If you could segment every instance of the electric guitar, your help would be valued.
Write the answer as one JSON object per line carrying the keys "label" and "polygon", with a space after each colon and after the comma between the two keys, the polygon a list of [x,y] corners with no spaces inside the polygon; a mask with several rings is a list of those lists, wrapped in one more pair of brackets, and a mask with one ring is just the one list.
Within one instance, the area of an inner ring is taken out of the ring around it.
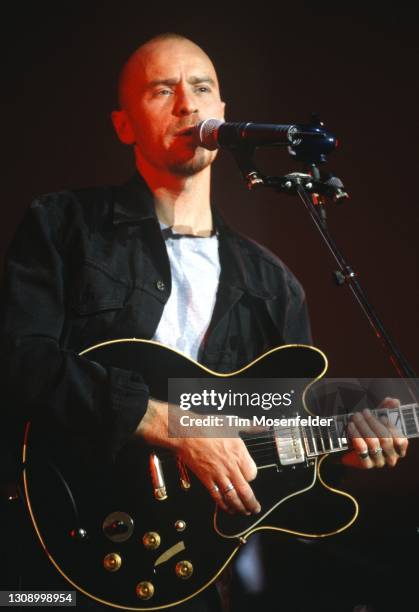
{"label": "electric guitar", "polygon": [[[100,447],[89,447],[74,435],[60,434],[34,422],[27,423],[23,453],[23,482],[26,503],[39,540],[51,562],[73,587],[98,602],[117,608],[136,610],[155,610],[168,608],[189,600],[213,583],[252,534],[263,531],[276,531],[303,537],[321,538],[346,530],[357,519],[358,505],[354,497],[331,486],[327,481],[327,457],[350,447],[345,433],[349,414],[332,417],[329,427],[315,426],[275,427],[244,442],[258,467],[258,476],[251,484],[263,510],[257,515],[230,515],[216,508],[207,490],[187,468],[167,451],[147,447],[142,441],[134,440],[125,446],[114,464],[101,459]],[[149,340],[122,339],[102,343],[83,351],[83,356],[103,364],[141,372],[154,398],[167,401],[167,382],[169,378],[225,378],[172,349]],[[312,381],[299,400],[308,411],[306,404],[309,388],[323,377],[327,369],[327,359],[319,349],[305,345],[291,345],[272,349],[241,370],[228,375],[234,378],[303,378]],[[393,410],[376,410],[378,415],[385,413],[409,437],[419,436],[419,409],[415,403]]]}

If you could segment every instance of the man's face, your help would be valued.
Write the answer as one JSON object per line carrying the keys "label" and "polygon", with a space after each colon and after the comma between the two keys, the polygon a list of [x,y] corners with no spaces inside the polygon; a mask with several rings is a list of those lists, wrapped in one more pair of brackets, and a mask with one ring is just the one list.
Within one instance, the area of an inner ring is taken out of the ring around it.
{"label": "man's face", "polygon": [[221,100],[217,76],[214,67],[209,59],[201,49],[189,41],[170,39],[152,43],[143,48],[135,60],[129,65],[124,82],[122,99],[124,111],[135,141],[137,162],[140,169],[152,166],[154,171],[163,171],[182,176],[190,176],[202,170],[212,162],[216,153],[195,145],[189,128],[209,117],[224,119],[224,104]]}

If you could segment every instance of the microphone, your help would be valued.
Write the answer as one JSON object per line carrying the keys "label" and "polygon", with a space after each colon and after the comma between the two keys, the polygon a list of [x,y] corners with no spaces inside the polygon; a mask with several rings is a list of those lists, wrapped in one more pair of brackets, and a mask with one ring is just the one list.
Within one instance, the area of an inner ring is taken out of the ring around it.
{"label": "microphone", "polygon": [[306,138],[319,137],[329,139],[330,135],[319,125],[293,125],[271,124],[262,124],[247,122],[232,123],[213,118],[209,118],[197,124],[194,128],[195,139],[197,144],[209,150],[232,147],[242,144],[247,144],[251,146],[298,146]]}

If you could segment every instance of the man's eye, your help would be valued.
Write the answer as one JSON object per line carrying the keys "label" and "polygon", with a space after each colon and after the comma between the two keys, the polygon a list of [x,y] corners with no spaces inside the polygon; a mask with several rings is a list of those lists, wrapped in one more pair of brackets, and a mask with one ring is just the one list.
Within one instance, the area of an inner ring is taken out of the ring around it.
{"label": "man's eye", "polygon": [[157,96],[167,96],[171,94],[173,92],[169,89],[160,89],[162,90],[158,90],[155,94]]}
{"label": "man's eye", "polygon": [[197,89],[197,90],[199,93],[203,93],[210,92],[211,91],[209,87],[207,86],[199,86]]}

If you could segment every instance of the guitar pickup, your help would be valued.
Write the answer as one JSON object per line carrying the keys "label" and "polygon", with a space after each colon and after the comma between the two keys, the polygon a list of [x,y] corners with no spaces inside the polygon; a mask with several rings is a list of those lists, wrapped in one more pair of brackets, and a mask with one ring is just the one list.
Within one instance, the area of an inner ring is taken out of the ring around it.
{"label": "guitar pickup", "polygon": [[154,496],[157,501],[162,501],[168,498],[166,488],[161,462],[159,458],[156,453],[150,453],[150,470],[152,482]]}

